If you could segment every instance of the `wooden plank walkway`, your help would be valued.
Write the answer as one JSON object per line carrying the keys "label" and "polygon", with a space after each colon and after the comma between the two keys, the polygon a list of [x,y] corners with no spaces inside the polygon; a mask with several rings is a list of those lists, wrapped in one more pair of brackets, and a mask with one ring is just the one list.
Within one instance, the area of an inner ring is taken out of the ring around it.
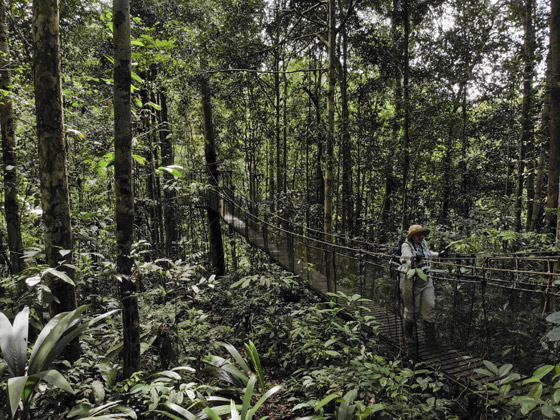
{"label": "wooden plank walkway", "polygon": [[[436,371],[441,372],[449,378],[463,385],[468,386],[473,378],[482,382],[486,379],[473,371],[484,366],[481,359],[473,356],[463,354],[451,346],[441,343],[437,348],[425,342],[424,334],[420,321],[415,343],[407,344],[403,338],[401,321],[400,317],[385,308],[369,301],[364,303],[360,301],[360,305],[368,308],[371,314],[379,323],[378,336],[397,349],[403,354],[416,361],[424,363]],[[326,298],[328,293],[326,277],[321,273],[310,268],[306,261],[296,261],[290,264],[288,253],[280,248],[272,240],[266,245],[262,233],[247,226],[244,221],[222,210],[222,219],[237,232],[246,238],[250,244],[264,251],[277,263],[285,269],[295,273],[311,288]],[[354,291],[337,286],[337,290],[349,295],[354,295]]]}

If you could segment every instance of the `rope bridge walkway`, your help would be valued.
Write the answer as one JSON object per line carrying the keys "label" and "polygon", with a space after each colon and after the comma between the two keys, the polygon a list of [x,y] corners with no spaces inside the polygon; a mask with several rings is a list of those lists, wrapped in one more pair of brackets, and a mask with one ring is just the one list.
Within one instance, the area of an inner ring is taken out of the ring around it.
{"label": "rope bridge walkway", "polygon": [[282,267],[300,276],[310,287],[325,295],[329,292],[342,292],[350,297],[356,294],[368,299],[367,303],[359,302],[359,306],[366,307],[379,323],[379,336],[418,361],[425,362],[435,369],[464,384],[469,384],[471,380],[485,381],[483,376],[473,371],[483,366],[482,360],[486,359],[501,363],[513,363],[516,368],[531,370],[551,358],[551,351],[542,338],[551,327],[545,320],[545,316],[559,308],[560,278],[556,270],[560,260],[558,254],[535,253],[530,255],[492,254],[456,254],[448,258],[433,260],[431,273],[436,291],[436,324],[439,346],[426,342],[419,322],[415,343],[406,345],[403,334],[402,307],[399,288],[398,264],[391,262],[392,253],[378,245],[333,235],[325,240],[325,234],[266,211],[260,205],[233,191],[231,186],[222,186],[211,192],[216,197],[208,200],[226,223],[253,245],[263,250]]}

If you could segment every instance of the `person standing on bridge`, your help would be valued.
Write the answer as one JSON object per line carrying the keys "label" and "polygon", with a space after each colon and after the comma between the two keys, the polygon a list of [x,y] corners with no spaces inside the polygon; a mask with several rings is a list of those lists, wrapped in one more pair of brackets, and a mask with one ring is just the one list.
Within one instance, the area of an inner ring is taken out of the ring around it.
{"label": "person standing on bridge", "polygon": [[[401,246],[400,286],[404,307],[404,334],[407,342],[414,342],[414,327],[420,314],[424,322],[424,330],[427,343],[437,345],[435,334],[435,293],[432,279],[430,275],[430,269],[429,258],[443,257],[446,251],[438,252],[430,251],[425,239],[430,230],[420,225],[413,225],[409,227],[407,238]],[[419,275],[417,269],[421,269],[423,273]],[[410,270],[415,270],[413,275]]]}

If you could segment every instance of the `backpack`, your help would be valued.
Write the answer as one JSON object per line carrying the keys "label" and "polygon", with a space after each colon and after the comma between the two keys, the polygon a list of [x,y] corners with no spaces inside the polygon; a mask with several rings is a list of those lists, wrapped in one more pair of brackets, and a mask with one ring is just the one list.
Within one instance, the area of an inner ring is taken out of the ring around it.
{"label": "backpack", "polygon": [[402,254],[402,250],[400,245],[392,254],[390,260],[389,259],[389,264],[401,265],[399,259]]}

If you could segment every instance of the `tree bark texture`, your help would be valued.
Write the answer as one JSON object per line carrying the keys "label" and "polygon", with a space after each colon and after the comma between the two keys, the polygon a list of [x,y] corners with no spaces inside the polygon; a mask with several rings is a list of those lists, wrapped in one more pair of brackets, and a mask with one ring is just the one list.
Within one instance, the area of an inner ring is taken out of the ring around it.
{"label": "tree bark texture", "polygon": [[21,232],[21,227],[17,197],[17,174],[15,120],[13,110],[13,103],[9,93],[11,88],[10,61],[10,54],[8,28],[6,19],[8,10],[5,0],[0,0],[0,90],[7,93],[0,93],[0,119],[3,157],[4,199],[4,204],[9,251],[10,269],[13,275],[23,270],[26,265],[23,259],[23,248]]}
{"label": "tree bark texture", "polygon": [[[555,192],[556,196],[555,207],[558,206],[558,180],[560,172],[560,0],[551,0],[550,31],[550,109],[550,144],[551,152],[550,156],[551,164],[549,173],[549,177],[555,177]],[[556,228],[557,244],[558,242],[560,229]],[[553,154],[555,160],[553,163]],[[556,220],[560,220],[559,216]],[[556,211],[557,216],[559,211]]]}
{"label": "tree bark texture", "polygon": [[[325,242],[329,244],[332,240],[332,235],[333,183],[334,150],[335,134],[335,67],[336,53],[335,0],[328,0],[328,80],[327,103],[327,113],[328,127],[326,141],[326,149],[324,179],[325,179],[324,189],[325,193],[324,202],[324,224]],[[325,250],[325,269],[326,273],[328,290],[332,293],[336,291],[334,275],[332,268],[332,257],[330,247]]]}
{"label": "tree bark texture", "polygon": [[128,377],[140,368],[140,332],[138,306],[136,294],[137,286],[132,279],[132,271],[133,261],[130,255],[134,237],[134,200],[132,170],[132,124],[130,91],[131,87],[131,54],[130,31],[130,5],[129,0],[114,0],[113,5],[114,47],[114,120],[115,142],[115,206],[117,253],[117,271],[120,275],[119,284],[119,292],[123,307],[122,317],[123,325],[123,376]]}
{"label": "tree bark texture", "polygon": [[[35,91],[37,132],[38,137],[40,185],[43,210],[43,220],[45,235],[45,252],[48,265],[53,267],[72,262],[72,231],[71,226],[68,181],[61,84],[59,28],[59,12],[58,1],[46,0],[34,0],[33,5],[34,87]],[[75,309],[77,305],[75,287],[56,278],[51,278],[49,283],[53,294],[59,299],[60,303],[55,302],[51,303],[51,315]],[[61,270],[65,271],[70,278],[74,277],[73,270],[66,266],[62,266]]]}
{"label": "tree bark texture", "polygon": [[205,140],[205,155],[208,179],[209,183],[212,187],[209,196],[210,202],[207,211],[207,215],[209,231],[210,263],[215,274],[218,276],[225,274],[225,263],[220,218],[218,211],[219,201],[215,190],[218,186],[218,171],[213,120],[211,97],[210,89],[206,78],[202,77],[200,81],[204,126]]}
{"label": "tree bark texture", "polygon": [[350,235],[353,230],[353,224],[354,218],[353,211],[354,207],[353,202],[353,195],[352,186],[353,182],[352,163],[352,146],[349,125],[348,85],[347,76],[348,76],[347,61],[347,41],[346,30],[343,28],[342,37],[342,50],[343,56],[341,76],[342,127],[342,142],[341,146],[342,152],[342,230],[345,235]]}
{"label": "tree bark texture", "polygon": [[408,205],[408,181],[410,166],[410,138],[409,134],[410,122],[410,104],[409,81],[409,45],[410,31],[409,0],[403,0],[402,21],[403,19],[404,32],[403,47],[400,55],[403,60],[403,93],[404,99],[403,104],[404,116],[403,129],[404,127],[403,147],[402,192],[403,196],[402,201],[402,220],[401,224],[402,230],[406,230],[408,227],[410,216]]}
{"label": "tree bark texture", "polygon": [[533,0],[526,0],[525,5],[524,38],[524,49],[523,58],[524,62],[523,81],[523,98],[521,122],[521,127],[522,131],[519,145],[518,158],[518,166],[517,181],[515,203],[515,230],[520,232],[522,225],[521,218],[523,202],[522,201],[524,181],[525,160],[526,148],[533,142],[533,133],[532,104],[533,100],[532,95],[532,86],[534,62],[534,35],[532,15],[533,15]]}
{"label": "tree bark texture", "polygon": [[[176,192],[173,186],[174,176],[164,170],[164,197],[165,201],[164,210],[165,236],[165,244],[167,257],[173,259],[178,256],[177,241],[178,243],[177,220],[177,213],[178,209]],[[160,121],[161,126],[160,133],[160,138],[162,158],[162,164],[166,167],[174,165],[173,143],[169,124],[167,102],[166,94],[163,90],[159,95],[161,104]]]}

